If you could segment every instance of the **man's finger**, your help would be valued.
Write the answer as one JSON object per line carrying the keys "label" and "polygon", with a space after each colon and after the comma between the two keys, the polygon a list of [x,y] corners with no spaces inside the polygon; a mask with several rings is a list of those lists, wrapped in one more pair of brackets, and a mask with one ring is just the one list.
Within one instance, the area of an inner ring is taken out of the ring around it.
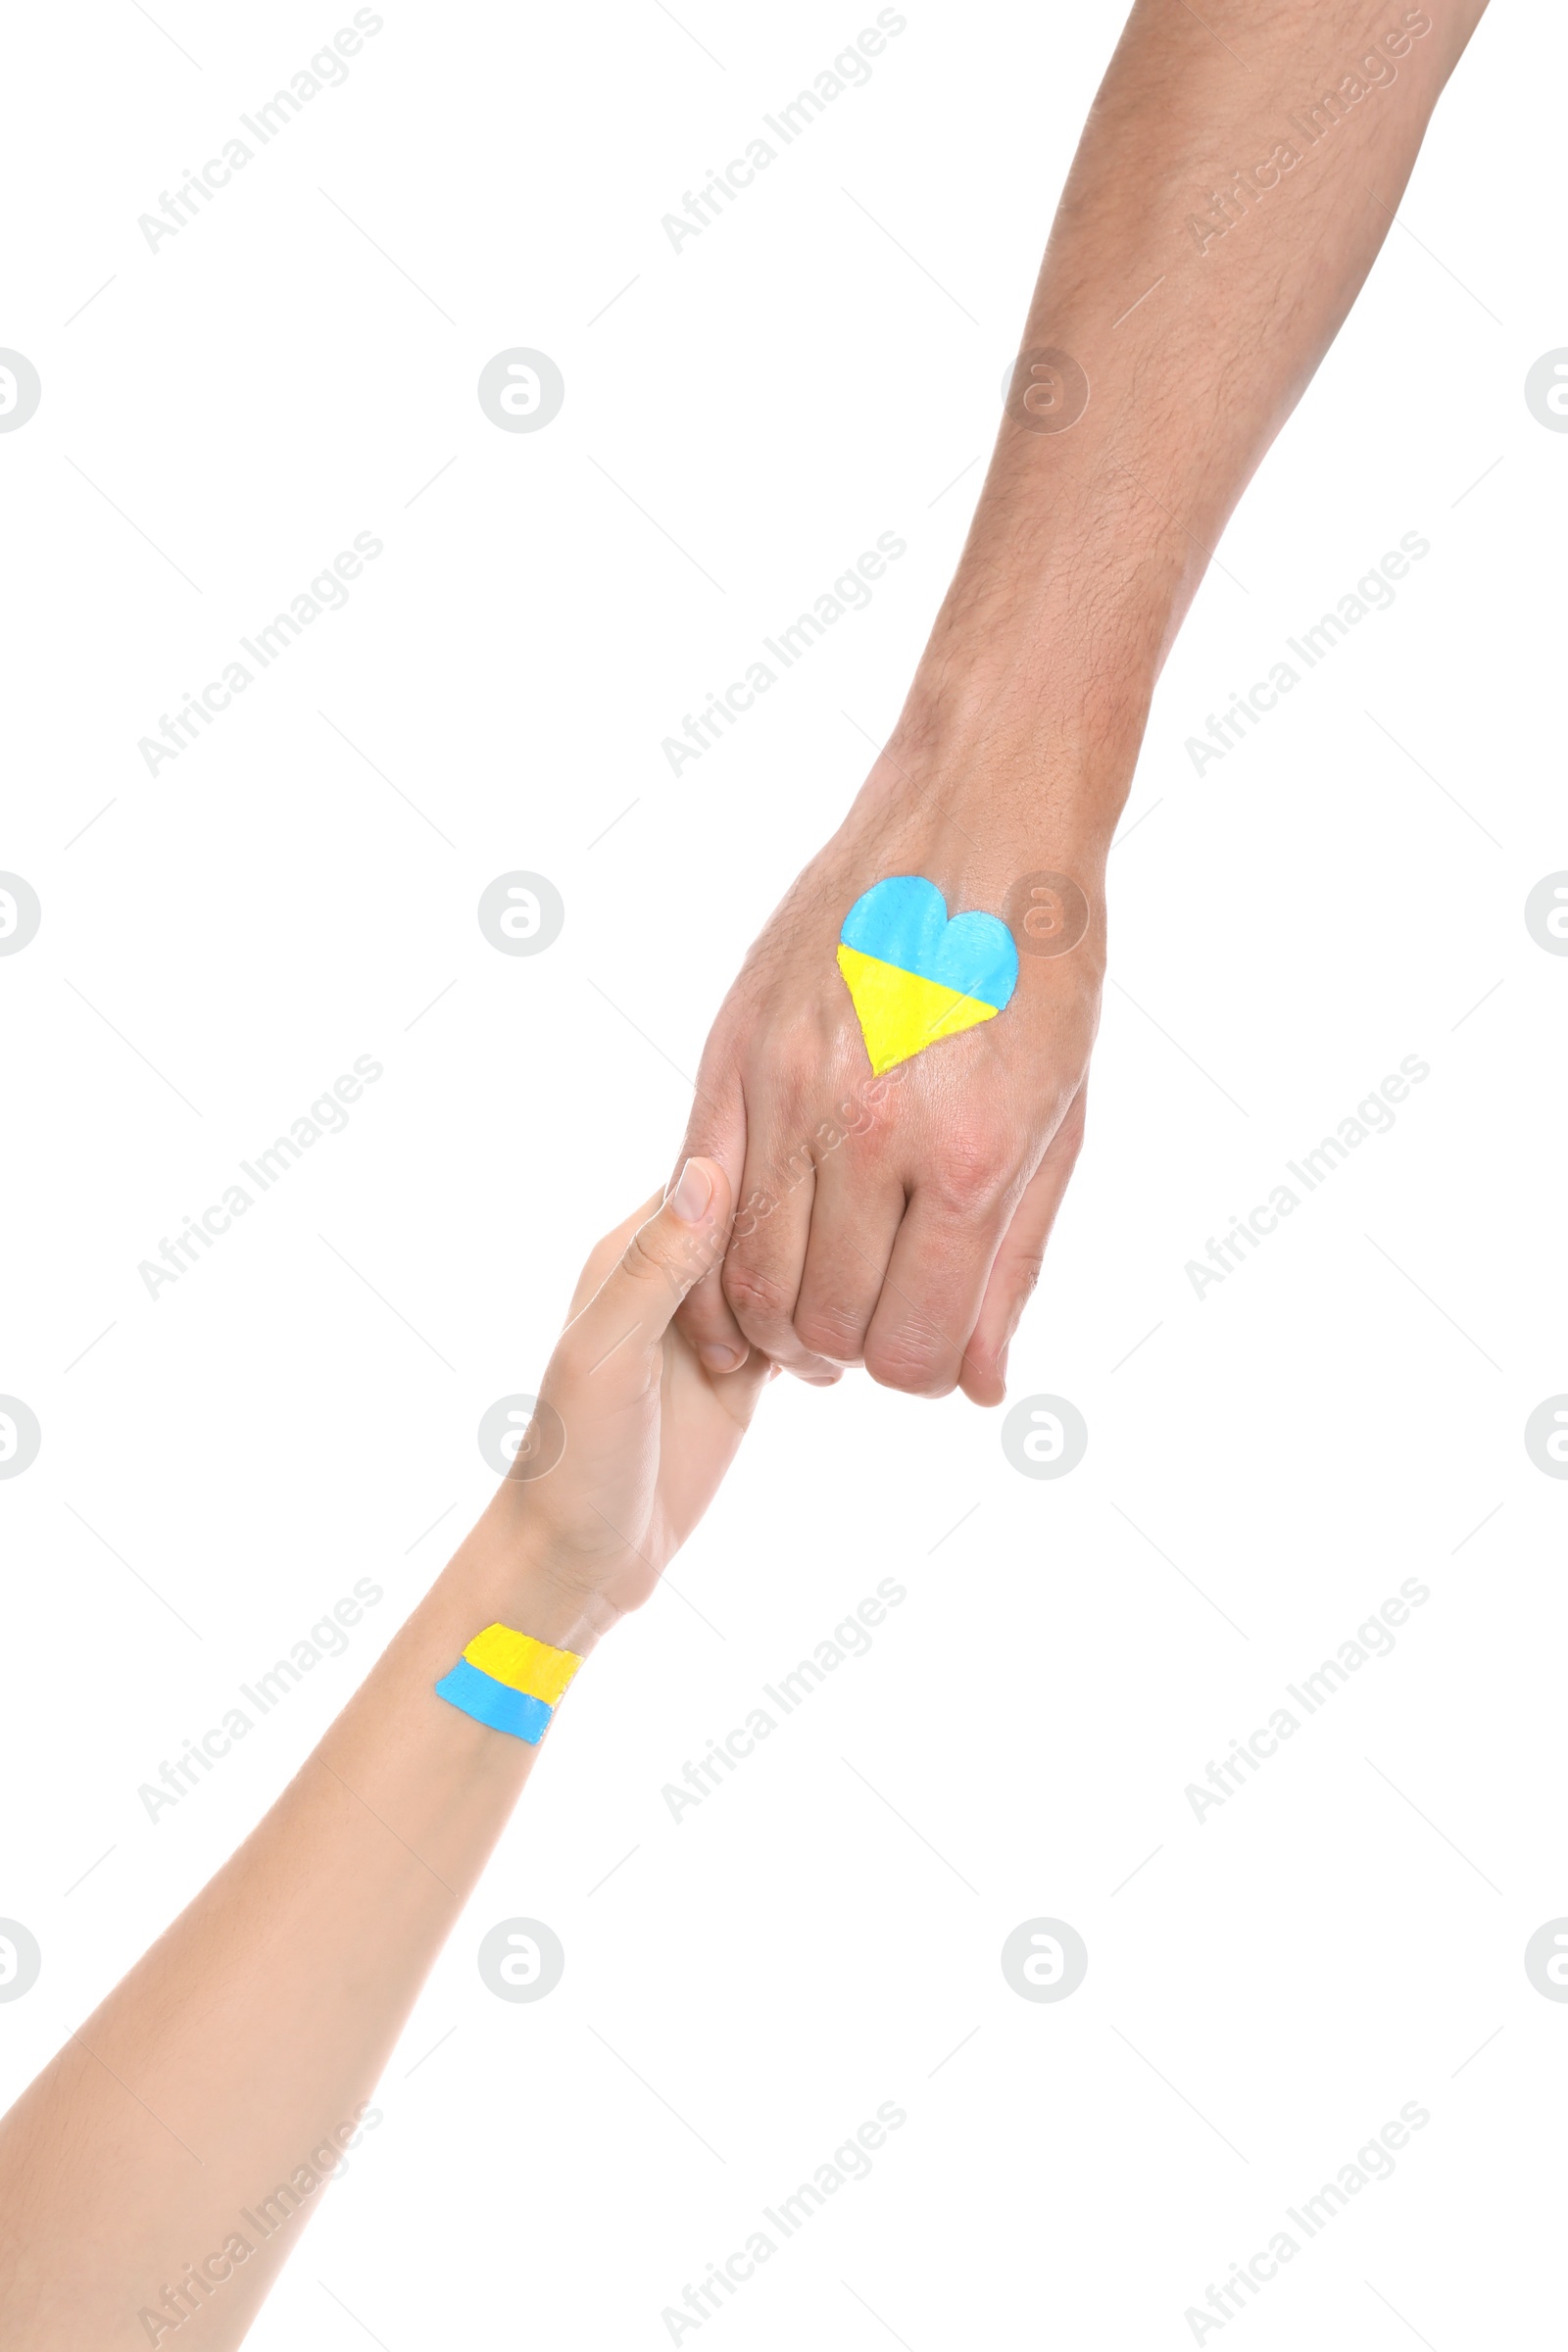
{"label": "man's finger", "polygon": [[780,1136],[750,1126],[746,1172],[723,1271],[724,1295],[747,1341],[795,1376],[828,1386],[840,1377],[840,1367],[812,1354],[797,1337],[792,1323],[808,1241],[816,1174],[810,1148],[802,1144],[786,1150]]}
{"label": "man's finger", "polygon": [[[726,1299],[722,1284],[721,1254],[691,1288],[678,1309],[678,1326],[708,1371],[715,1375],[739,1368],[747,1359],[749,1345]],[[745,1200],[739,1189],[745,1160],[747,1130],[745,1102],[737,1083],[717,1093],[702,1091],[709,1076],[706,1056],[699,1074],[699,1096],[688,1126],[683,1154],[717,1162],[726,1173],[733,1199]]]}
{"label": "man's finger", "polygon": [[974,1403],[986,1405],[1000,1404],[1004,1398],[1006,1359],[1011,1338],[1038,1278],[1048,1241],[1079,1152],[1084,1132],[1086,1089],[1081,1087],[1028,1186],[999,1249],[973,1333],[964,1351],[959,1385]]}
{"label": "man's finger", "polygon": [[853,1159],[854,1144],[847,1141],[818,1167],[805,1268],[793,1315],[795,1333],[802,1346],[834,1362],[853,1365],[862,1360],[866,1334],[876,1310],[906,1201],[905,1186],[893,1171],[870,1153]]}
{"label": "man's finger", "polygon": [[932,1396],[947,1395],[958,1383],[966,1339],[972,1330],[1003,1231],[1004,1204],[981,1198],[961,1203],[936,1184],[916,1185],[898,1233],[864,1347],[865,1368],[879,1383],[911,1394]]}

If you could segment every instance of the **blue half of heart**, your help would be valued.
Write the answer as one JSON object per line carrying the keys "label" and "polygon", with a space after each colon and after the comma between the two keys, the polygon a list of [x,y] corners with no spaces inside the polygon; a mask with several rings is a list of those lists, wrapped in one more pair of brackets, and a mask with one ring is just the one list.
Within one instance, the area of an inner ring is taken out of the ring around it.
{"label": "blue half of heart", "polygon": [[884,878],[854,904],[841,933],[842,945],[1002,1010],[1015,990],[1019,968],[1017,951],[1007,926],[990,912],[970,911],[950,919],[942,893],[932,882],[918,875]]}

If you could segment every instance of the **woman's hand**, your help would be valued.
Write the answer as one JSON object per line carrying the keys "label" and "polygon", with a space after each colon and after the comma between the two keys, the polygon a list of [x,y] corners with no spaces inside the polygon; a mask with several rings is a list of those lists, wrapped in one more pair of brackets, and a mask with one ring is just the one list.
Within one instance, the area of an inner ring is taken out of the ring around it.
{"label": "woman's hand", "polygon": [[583,1630],[596,1635],[650,1596],[663,1569],[700,1521],[737,1449],[773,1366],[757,1353],[737,1372],[710,1375],[671,1320],[689,1289],[722,1257],[731,1220],[731,1189],[722,1168],[710,1159],[692,1158],[662,1203],[657,1195],[595,1248],[578,1283],[567,1321],[545,1373],[533,1421],[482,1524],[502,1521],[508,1549],[515,1545],[533,1573],[582,1610]]}

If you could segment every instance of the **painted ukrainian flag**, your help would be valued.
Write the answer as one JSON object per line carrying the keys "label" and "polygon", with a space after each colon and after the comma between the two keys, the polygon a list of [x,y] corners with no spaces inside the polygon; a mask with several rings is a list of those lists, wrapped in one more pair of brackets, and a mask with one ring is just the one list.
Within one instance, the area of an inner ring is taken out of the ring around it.
{"label": "painted ukrainian flag", "polygon": [[1010,1001],[1018,978],[1018,953],[1006,925],[990,912],[970,911],[950,919],[941,891],[923,876],[885,878],[856,902],[844,923],[836,958],[853,999],[874,1073],[879,1074],[941,1039],[956,1036],[997,1015]]}
{"label": "painted ukrainian flag", "polygon": [[469,1641],[458,1664],[435,1686],[437,1695],[486,1725],[536,1745],[550,1724],[556,1706],[582,1662],[576,1654],[554,1647],[496,1623]]}

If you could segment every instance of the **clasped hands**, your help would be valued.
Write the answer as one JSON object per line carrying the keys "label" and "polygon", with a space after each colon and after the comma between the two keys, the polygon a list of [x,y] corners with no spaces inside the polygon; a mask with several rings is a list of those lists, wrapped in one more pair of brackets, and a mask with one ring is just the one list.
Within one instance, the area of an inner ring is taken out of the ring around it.
{"label": "clasped hands", "polygon": [[[1098,1023],[1104,956],[1102,829],[1061,821],[1035,835],[956,790],[911,790],[908,771],[884,756],[841,830],[799,877],[754,946],[722,1005],[703,1054],[682,1152],[718,1161],[737,1204],[724,1251],[685,1298],[678,1324],[710,1375],[738,1370],[755,1350],[807,1382],[827,1386],[859,1363],[882,1385],[933,1398],[958,1388],[980,1405],[1003,1400],[1007,1352],[1082,1142],[1088,1061]],[[1002,1009],[877,1071],[838,956],[845,918],[865,893],[891,876],[922,877],[940,892],[950,918],[977,908],[1004,921],[1018,950],[1016,986]]]}

